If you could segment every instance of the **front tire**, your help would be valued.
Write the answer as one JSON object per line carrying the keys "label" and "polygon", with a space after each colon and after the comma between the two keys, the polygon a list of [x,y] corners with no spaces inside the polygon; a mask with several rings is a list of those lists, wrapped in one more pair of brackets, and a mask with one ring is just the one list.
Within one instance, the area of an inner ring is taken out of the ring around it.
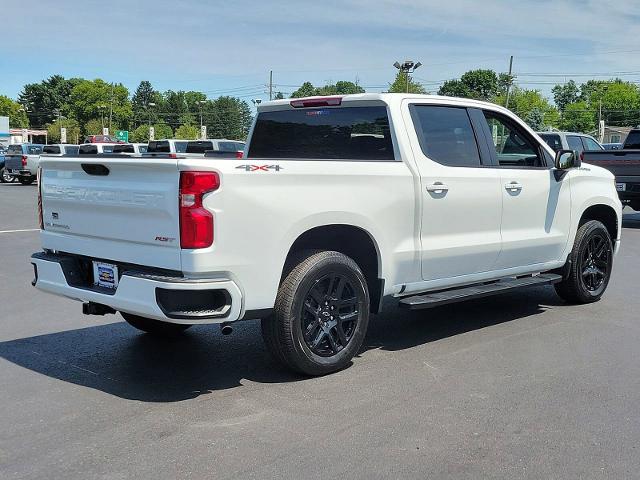
{"label": "front tire", "polygon": [[120,312],[126,322],[137,329],[158,337],[173,337],[179,335],[192,325],[175,324],[142,317],[124,312]]}
{"label": "front tire", "polygon": [[367,330],[369,318],[369,294],[365,277],[356,263],[344,254],[333,251],[309,251],[302,254],[285,276],[278,291],[273,314],[261,322],[262,332],[267,348],[276,359],[292,370],[308,375],[324,375],[345,368],[361,347]]}
{"label": "front tire", "polygon": [[612,241],[606,228],[600,221],[592,220],[585,223],[578,229],[572,250],[569,256],[570,268],[568,277],[559,283],[555,284],[556,291],[560,297],[571,303],[583,304],[598,301],[604,293],[609,282],[613,261],[613,252]]}
{"label": "front tire", "polygon": [[30,185],[35,181],[35,177],[20,177],[19,180],[22,185]]}

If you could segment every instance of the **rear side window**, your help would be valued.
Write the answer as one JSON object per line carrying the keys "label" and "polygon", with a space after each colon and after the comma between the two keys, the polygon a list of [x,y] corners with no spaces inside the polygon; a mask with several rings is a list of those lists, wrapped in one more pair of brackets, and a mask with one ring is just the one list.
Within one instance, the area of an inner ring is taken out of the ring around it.
{"label": "rear side window", "polygon": [[150,153],[171,153],[170,144],[168,141],[149,141],[147,152]]}
{"label": "rear side window", "polygon": [[104,145],[102,149],[103,151],[103,153],[113,153],[114,149],[114,146],[108,145],[110,146]]}
{"label": "rear side window", "polygon": [[121,144],[119,145],[115,145],[113,148],[113,153],[135,153],[134,146],[129,144]]}
{"label": "rear side window", "polygon": [[352,107],[286,110],[259,113],[249,147],[248,157],[259,158],[338,160],[361,160],[382,161],[395,160],[386,106],[370,106],[366,107]]}
{"label": "rear side window", "polygon": [[61,150],[59,146],[52,145],[48,145],[43,148],[43,153],[46,154],[60,154],[61,152]]}
{"label": "rear side window", "polygon": [[98,149],[96,145],[94,144],[92,145],[83,145],[79,146],[79,153],[80,155],[91,154],[96,154],[98,153]]}
{"label": "rear side window", "polygon": [[66,146],[65,149],[65,153],[71,155],[78,155],[79,150],[78,146]]}
{"label": "rear side window", "polygon": [[562,142],[560,136],[556,134],[540,134],[540,137],[556,152],[562,149]]}
{"label": "rear side window", "polygon": [[421,148],[425,156],[443,165],[462,167],[478,167],[481,163],[478,148],[471,122],[465,108],[418,105],[411,106],[411,112]]}
{"label": "rear side window", "polygon": [[213,142],[209,141],[191,141],[187,143],[186,149],[186,153],[191,153],[204,154],[208,150],[214,150]]}
{"label": "rear side window", "polygon": [[138,148],[140,153],[147,153],[148,146],[146,145],[139,145]]}
{"label": "rear side window", "polygon": [[579,151],[577,152],[582,152],[584,149],[581,139],[579,136],[578,136],[571,135],[567,136],[567,142],[570,150]]}
{"label": "rear side window", "polygon": [[175,147],[176,153],[186,153],[188,142],[175,142]]}
{"label": "rear side window", "polygon": [[624,143],[624,149],[640,149],[640,130],[633,130],[628,134],[627,138]]}

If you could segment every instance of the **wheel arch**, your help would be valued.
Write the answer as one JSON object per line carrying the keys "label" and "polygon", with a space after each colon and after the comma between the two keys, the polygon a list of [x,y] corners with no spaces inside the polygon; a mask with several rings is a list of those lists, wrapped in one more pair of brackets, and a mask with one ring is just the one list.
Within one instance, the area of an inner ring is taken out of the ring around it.
{"label": "wheel arch", "polygon": [[370,294],[370,307],[372,313],[379,313],[381,306],[381,302],[384,291],[384,280],[382,276],[381,256],[379,247],[373,236],[366,230],[360,227],[349,224],[327,224],[313,227],[300,234],[292,244],[287,254],[281,275],[281,282],[291,266],[291,261],[298,252],[305,250],[328,250],[337,251],[350,257],[356,262],[364,274]]}
{"label": "wheel arch", "polygon": [[598,203],[588,207],[583,211],[578,224],[578,228],[589,220],[597,220],[604,224],[610,236],[612,242],[614,242],[618,239],[619,223],[618,216],[614,208],[606,204]]}

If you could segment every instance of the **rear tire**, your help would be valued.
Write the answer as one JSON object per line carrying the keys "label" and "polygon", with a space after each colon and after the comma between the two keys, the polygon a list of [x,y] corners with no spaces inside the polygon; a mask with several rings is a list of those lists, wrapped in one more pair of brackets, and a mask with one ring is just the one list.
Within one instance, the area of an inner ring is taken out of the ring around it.
{"label": "rear tire", "polygon": [[358,265],[350,258],[341,253],[333,251],[309,251],[303,253],[292,263],[279,288],[273,313],[270,317],[263,319],[261,325],[263,337],[268,350],[281,363],[292,370],[308,375],[324,375],[345,368],[361,348],[368,327],[369,315],[369,295],[366,280]]}
{"label": "rear tire", "polygon": [[568,277],[561,282],[554,285],[558,295],[567,302],[581,304],[594,302],[599,300],[606,290],[610,278],[613,261],[613,252],[612,241],[606,228],[600,221],[592,220],[581,225],[577,232],[573,248],[569,256],[570,268]]}
{"label": "rear tire", "polygon": [[35,180],[35,178],[33,177],[20,177],[19,180],[22,185],[31,185]]}
{"label": "rear tire", "polygon": [[9,175],[8,170],[4,167],[0,169],[0,182],[3,183],[10,183],[14,181],[14,177]]}
{"label": "rear tire", "polygon": [[137,329],[158,337],[173,337],[182,333],[192,325],[175,324],[142,317],[124,312],[120,312],[126,322]]}

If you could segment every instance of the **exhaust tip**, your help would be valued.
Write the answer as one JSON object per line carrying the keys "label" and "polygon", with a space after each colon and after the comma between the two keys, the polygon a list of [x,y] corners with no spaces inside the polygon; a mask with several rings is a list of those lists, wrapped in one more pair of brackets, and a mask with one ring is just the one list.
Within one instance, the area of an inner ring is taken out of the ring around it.
{"label": "exhaust tip", "polygon": [[230,325],[226,324],[222,324],[220,328],[222,334],[225,335],[229,335],[233,332],[233,328]]}

